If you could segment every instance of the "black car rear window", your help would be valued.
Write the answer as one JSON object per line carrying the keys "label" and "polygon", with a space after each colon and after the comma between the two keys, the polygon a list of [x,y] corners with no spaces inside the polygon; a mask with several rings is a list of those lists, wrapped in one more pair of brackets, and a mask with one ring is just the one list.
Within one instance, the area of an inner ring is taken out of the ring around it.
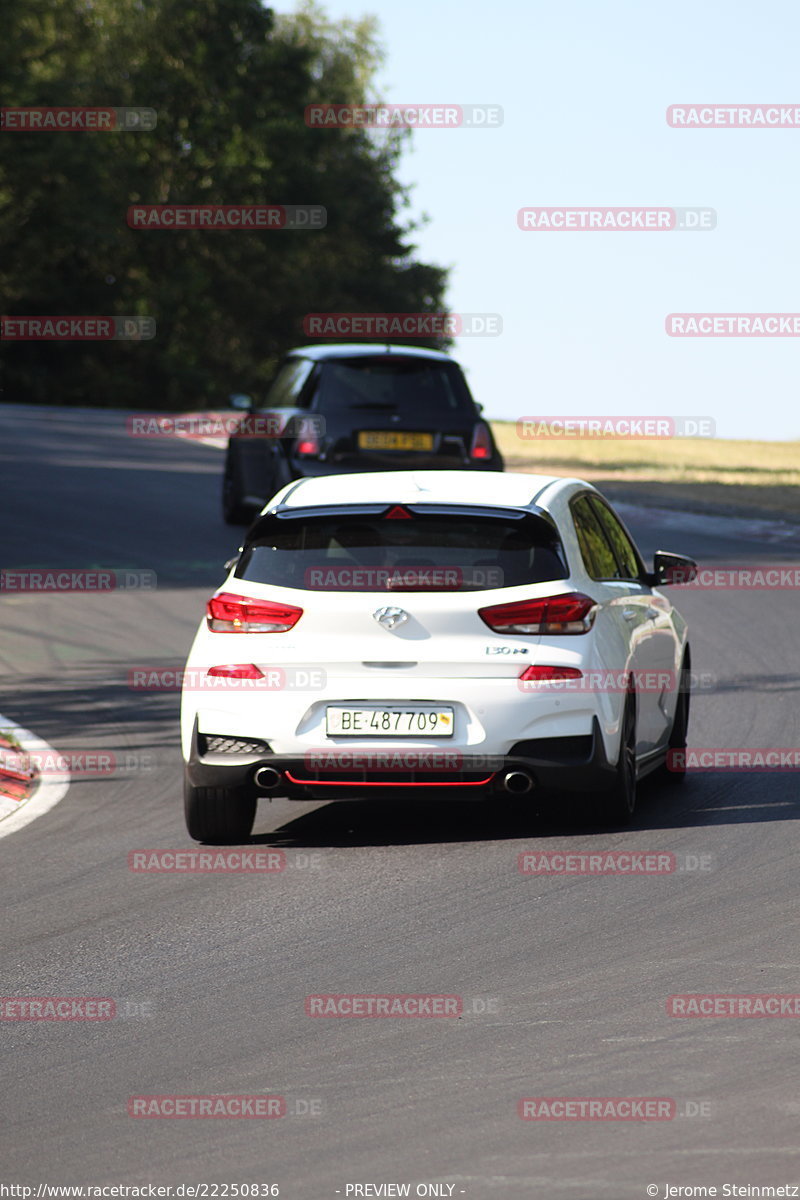
{"label": "black car rear window", "polygon": [[401,411],[406,414],[419,412],[420,417],[437,418],[447,415],[475,415],[475,406],[457,364],[407,357],[384,357],[330,360],[322,365],[312,407],[318,411],[350,411],[358,413]]}
{"label": "black car rear window", "polygon": [[331,514],[320,518],[280,520],[274,517],[245,547],[235,573],[235,577],[254,582],[308,590],[375,592],[416,591],[470,591],[500,588],[563,579],[567,572],[557,534],[545,519],[532,516],[518,520],[445,514],[397,519],[358,513],[345,516]]}

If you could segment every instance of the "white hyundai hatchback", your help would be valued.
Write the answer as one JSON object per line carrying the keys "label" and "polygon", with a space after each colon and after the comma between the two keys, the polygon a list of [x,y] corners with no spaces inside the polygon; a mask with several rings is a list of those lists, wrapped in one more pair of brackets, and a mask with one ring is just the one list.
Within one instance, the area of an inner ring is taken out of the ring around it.
{"label": "white hyundai hatchback", "polygon": [[602,823],[623,823],[634,810],[637,779],[666,764],[670,751],[686,746],[690,661],[686,622],[660,589],[665,584],[691,581],[697,569],[693,560],[659,551],[649,572],[623,523],[595,488],[580,480],[528,474],[446,471],[351,474],[296,481],[279,491],[253,524],[223,586],[210,598],[184,673],[181,720],[187,830],[198,841],[237,842],[250,835],[259,795],[322,800],[408,796],[450,798],[528,797],[541,790],[591,793]]}

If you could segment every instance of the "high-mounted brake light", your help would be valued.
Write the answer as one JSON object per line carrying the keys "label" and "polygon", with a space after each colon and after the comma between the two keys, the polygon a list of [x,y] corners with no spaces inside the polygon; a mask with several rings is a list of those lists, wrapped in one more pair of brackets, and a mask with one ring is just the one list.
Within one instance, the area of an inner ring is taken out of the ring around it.
{"label": "high-mounted brake light", "polygon": [[413,515],[405,508],[399,505],[393,505],[387,512],[384,517],[384,519],[413,519]]}
{"label": "high-mounted brake light", "polygon": [[490,432],[488,426],[483,422],[478,422],[475,427],[470,452],[470,458],[476,460],[487,460],[491,458],[492,454],[492,445]]}
{"label": "high-mounted brake light", "polygon": [[584,594],[573,592],[559,595],[487,607],[478,610],[478,615],[494,632],[509,634],[535,634],[546,635],[583,634],[591,629],[597,609],[596,602]]}
{"label": "high-mounted brake light", "polygon": [[291,630],[303,613],[303,608],[254,599],[230,593],[223,592],[211,597],[206,606],[207,623],[209,630],[216,632],[237,633],[276,633]]}

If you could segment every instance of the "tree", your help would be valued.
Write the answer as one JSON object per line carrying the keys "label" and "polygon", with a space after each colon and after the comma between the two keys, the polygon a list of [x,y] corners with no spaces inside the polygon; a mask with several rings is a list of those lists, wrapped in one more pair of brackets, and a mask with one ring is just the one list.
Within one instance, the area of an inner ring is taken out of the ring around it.
{"label": "tree", "polygon": [[[158,322],[155,340],[132,343],[4,342],[4,399],[162,409],[220,405],[231,390],[262,391],[283,351],[305,341],[302,318],[310,311],[442,311],[447,271],[415,260],[411,228],[399,219],[407,199],[394,174],[404,134],[307,128],[303,110],[314,102],[365,103],[381,56],[371,19],[334,26],[314,4],[281,18],[251,0],[71,0],[6,0],[7,106],[145,106],[158,110],[154,132],[4,133],[0,139],[0,272],[5,315],[150,315]],[[253,203],[324,204],[329,222],[321,231],[133,230],[125,224],[131,203]],[[443,341],[415,339],[416,343],[442,347]]]}

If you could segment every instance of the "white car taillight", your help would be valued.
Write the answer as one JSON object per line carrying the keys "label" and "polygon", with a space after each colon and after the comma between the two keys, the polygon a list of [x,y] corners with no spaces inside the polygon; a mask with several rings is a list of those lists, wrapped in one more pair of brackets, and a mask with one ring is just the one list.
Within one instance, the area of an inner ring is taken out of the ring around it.
{"label": "white car taillight", "polygon": [[224,592],[215,595],[208,602],[206,608],[207,625],[210,631],[232,633],[276,633],[291,630],[303,614],[303,608],[259,600]]}
{"label": "white car taillight", "polygon": [[478,610],[478,615],[494,632],[510,634],[538,634],[542,635],[583,634],[591,629],[597,609],[597,603],[582,593],[573,592],[560,595],[486,607]]}

